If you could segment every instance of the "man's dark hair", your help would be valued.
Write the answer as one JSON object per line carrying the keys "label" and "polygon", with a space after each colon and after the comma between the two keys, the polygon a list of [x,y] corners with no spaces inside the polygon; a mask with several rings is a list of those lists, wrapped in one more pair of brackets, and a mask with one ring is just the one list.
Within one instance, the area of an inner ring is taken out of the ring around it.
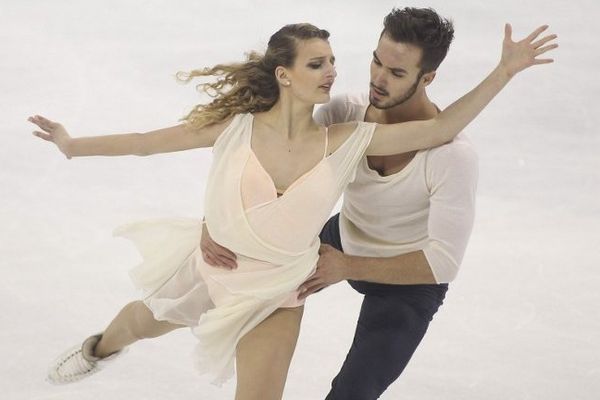
{"label": "man's dark hair", "polygon": [[425,73],[436,70],[445,57],[454,36],[454,29],[451,21],[440,16],[432,8],[417,8],[407,7],[402,9],[395,8],[384,18],[384,28],[380,36],[386,35],[396,42],[409,43],[422,49],[422,58],[420,63],[421,73]]}

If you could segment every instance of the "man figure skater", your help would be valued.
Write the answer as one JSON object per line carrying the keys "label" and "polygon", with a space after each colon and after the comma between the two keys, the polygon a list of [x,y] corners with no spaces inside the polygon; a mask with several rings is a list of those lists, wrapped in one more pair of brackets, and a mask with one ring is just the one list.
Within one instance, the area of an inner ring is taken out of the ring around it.
{"label": "man figure skater", "polygon": [[[345,190],[342,211],[330,219],[321,232],[321,254],[316,273],[300,287],[300,297],[305,297],[327,286],[346,279],[353,288],[364,295],[354,339],[343,366],[333,381],[327,400],[375,400],[400,376],[423,337],[433,316],[442,303],[450,281],[456,277],[471,231],[474,217],[475,195],[478,172],[477,155],[469,142],[462,133],[454,141],[434,149],[391,156],[365,158],[358,168],[355,181]],[[370,90],[368,96],[339,96],[317,110],[316,119],[325,125],[358,120],[381,123],[392,123],[433,118],[440,110],[428,98],[426,88],[432,82],[453,38],[453,25],[430,9],[405,8],[394,10],[385,17],[383,30],[371,61]],[[205,261],[230,266],[234,261],[226,251],[204,235],[202,246]]]}

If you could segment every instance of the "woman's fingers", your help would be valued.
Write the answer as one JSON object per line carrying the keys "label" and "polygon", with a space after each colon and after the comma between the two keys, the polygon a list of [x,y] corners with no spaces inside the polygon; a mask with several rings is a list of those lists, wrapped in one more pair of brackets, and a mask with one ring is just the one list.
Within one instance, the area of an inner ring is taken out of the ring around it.
{"label": "woman's fingers", "polygon": [[535,58],[536,57],[550,50],[554,49],[558,47],[558,44],[553,44],[545,46],[544,46],[537,49],[536,50],[534,54],[535,54]]}
{"label": "woman's fingers", "polygon": [[47,141],[52,141],[52,136],[44,132],[38,131],[32,131],[33,135],[38,137]]}
{"label": "woman's fingers", "polygon": [[537,49],[546,43],[557,38],[557,36],[556,34],[552,34],[544,37],[531,44],[533,47],[533,48]]}
{"label": "woman's fingers", "polygon": [[56,125],[56,123],[42,116],[38,115],[36,115],[37,119],[43,123],[44,125],[49,127],[52,128]]}
{"label": "woman's fingers", "polygon": [[554,59],[535,59],[533,63],[534,65],[545,64],[551,63],[554,62]]}
{"label": "woman's fingers", "polygon": [[528,36],[524,39],[528,42],[531,42],[536,39],[539,35],[549,27],[548,25],[544,25],[539,27],[535,30]]}
{"label": "woman's fingers", "polygon": [[512,28],[511,24],[507,23],[505,25],[505,40],[512,41]]}
{"label": "woman's fingers", "polygon": [[552,63],[554,61],[548,58],[544,59],[535,58],[558,47],[558,44],[551,42],[559,36],[554,34],[546,34],[540,38],[541,33],[545,31],[550,27],[547,25],[543,25],[534,30],[533,32],[523,39],[516,42],[506,40],[512,32],[508,23],[505,28],[505,40],[503,44],[503,52],[501,60],[511,74],[517,73],[533,65]]}
{"label": "woman's fingers", "polygon": [[49,132],[54,128],[54,124],[40,116],[36,116],[32,117],[29,117],[28,120],[36,125],[40,128],[47,132]]}
{"label": "woman's fingers", "polygon": [[27,120],[32,123],[36,125],[41,128],[41,121],[34,117],[29,117]]}

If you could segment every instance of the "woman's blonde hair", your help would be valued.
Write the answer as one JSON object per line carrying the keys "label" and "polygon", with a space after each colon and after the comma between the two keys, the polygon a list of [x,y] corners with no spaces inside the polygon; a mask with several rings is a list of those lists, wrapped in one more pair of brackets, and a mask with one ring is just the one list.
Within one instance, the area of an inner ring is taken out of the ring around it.
{"label": "woman's blonde hair", "polygon": [[275,76],[275,69],[279,66],[289,67],[293,66],[297,54],[296,49],[299,41],[315,38],[327,40],[330,33],[307,23],[286,25],[270,37],[267,49],[264,55],[254,52],[247,53],[247,61],[240,63],[222,64],[186,73],[180,72],[176,75],[177,79],[186,83],[196,77],[206,76],[217,77],[216,82],[197,84],[197,89],[205,92],[214,99],[210,103],[196,105],[188,115],[181,119],[193,128],[198,128],[223,121],[236,114],[242,113],[267,111],[279,100],[279,86]]}

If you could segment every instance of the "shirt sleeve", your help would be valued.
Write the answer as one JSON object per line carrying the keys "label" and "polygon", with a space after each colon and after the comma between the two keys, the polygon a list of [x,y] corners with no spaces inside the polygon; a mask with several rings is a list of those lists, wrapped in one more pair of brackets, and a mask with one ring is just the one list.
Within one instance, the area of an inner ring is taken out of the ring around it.
{"label": "shirt sleeve", "polygon": [[346,96],[335,96],[327,103],[320,106],[315,112],[313,116],[316,122],[321,125],[325,126],[329,126],[336,123],[346,122]]}
{"label": "shirt sleeve", "polygon": [[430,205],[428,223],[428,231],[429,237],[426,245],[423,250],[437,283],[446,283],[456,279],[472,229],[474,220],[476,191],[478,176],[478,159],[475,151],[469,142],[462,140],[453,142],[431,151],[427,164],[426,177],[430,192]]}

